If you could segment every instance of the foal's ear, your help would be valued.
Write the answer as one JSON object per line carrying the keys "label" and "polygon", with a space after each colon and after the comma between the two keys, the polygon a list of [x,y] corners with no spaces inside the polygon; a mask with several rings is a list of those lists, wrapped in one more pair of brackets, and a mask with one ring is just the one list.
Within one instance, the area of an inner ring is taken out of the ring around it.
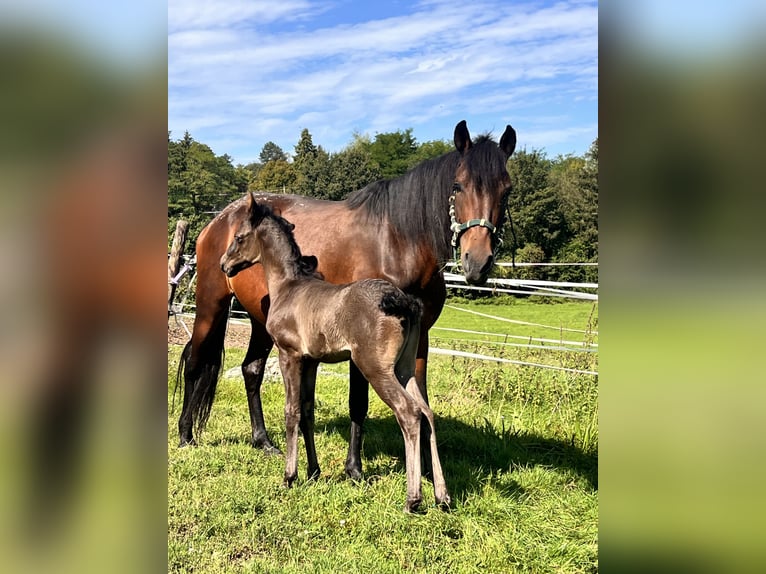
{"label": "foal's ear", "polygon": [[310,274],[315,272],[318,266],[318,261],[316,256],[310,255],[308,256],[301,256],[301,266],[303,270]]}
{"label": "foal's ear", "polygon": [[499,145],[500,148],[509,158],[512,154],[514,152],[517,140],[515,130],[508,124],[503,135],[500,140]]}
{"label": "foal's ear", "polygon": [[454,134],[454,143],[457,150],[462,154],[472,146],[472,144],[465,120],[463,120],[457,124]]}
{"label": "foal's ear", "polygon": [[250,191],[249,194],[248,209],[251,222],[257,222],[264,217],[265,212],[263,208],[258,204],[252,191]]}

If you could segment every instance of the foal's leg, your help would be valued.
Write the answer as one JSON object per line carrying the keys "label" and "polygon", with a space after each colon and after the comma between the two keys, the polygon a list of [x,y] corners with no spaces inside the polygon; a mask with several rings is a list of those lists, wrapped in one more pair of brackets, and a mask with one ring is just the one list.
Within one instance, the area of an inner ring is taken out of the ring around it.
{"label": "foal's leg", "polygon": [[416,512],[422,501],[421,478],[420,441],[420,430],[421,410],[413,398],[405,390],[394,373],[392,368],[388,373],[374,374],[374,371],[367,371],[369,375],[368,379],[378,395],[393,411],[403,435],[405,446],[405,456],[407,483],[407,498],[404,510],[408,512]]}
{"label": "foal's leg", "polygon": [[285,392],[286,455],[286,462],[283,486],[290,488],[297,477],[297,457],[298,428],[300,420],[301,398],[300,394],[301,380],[301,361],[300,356],[292,356],[288,353],[280,350],[279,359],[281,372],[284,380]]}
{"label": "foal's leg", "polygon": [[369,386],[368,382],[355,363],[351,360],[350,364],[349,393],[349,412],[351,421],[350,438],[347,458],[345,465],[345,471],[348,477],[354,480],[359,480],[362,476],[361,447],[364,421],[367,415],[369,403]]}
{"label": "foal's leg", "polygon": [[373,385],[380,396],[393,411],[400,426],[405,444],[405,456],[407,483],[407,497],[404,510],[408,512],[416,512],[422,502],[420,444],[420,428],[421,412],[415,402],[401,386],[393,373],[383,384]]}
{"label": "foal's leg", "polygon": [[413,377],[408,382],[406,388],[407,392],[412,396],[424,415],[423,422],[427,422],[430,427],[430,448],[432,463],[434,488],[436,503],[443,508],[448,508],[451,502],[451,498],[448,492],[441,465],[437,447],[437,443],[435,435],[435,424],[433,412],[427,404],[421,394],[415,378]]}
{"label": "foal's leg", "polygon": [[300,424],[300,428],[303,435],[307,454],[308,472],[308,480],[317,479],[320,474],[320,469],[317,458],[314,437],[314,427],[315,387],[318,362],[311,360],[304,360],[302,364],[300,397],[301,405]]}
{"label": "foal's leg", "polygon": [[266,362],[273,346],[273,341],[262,324],[251,317],[251,335],[246,356],[242,364],[242,372],[244,380],[249,410],[252,433],[252,447],[261,448],[268,454],[281,454],[280,450],[273,445],[267,434],[264,419],[260,393],[265,371]]}

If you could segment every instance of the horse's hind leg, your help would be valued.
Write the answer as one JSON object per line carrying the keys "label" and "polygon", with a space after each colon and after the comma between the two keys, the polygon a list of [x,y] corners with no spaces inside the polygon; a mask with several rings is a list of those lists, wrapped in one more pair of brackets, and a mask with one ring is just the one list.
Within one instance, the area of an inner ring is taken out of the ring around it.
{"label": "horse's hind leg", "polygon": [[261,448],[268,454],[281,454],[280,450],[273,445],[266,430],[260,393],[268,357],[273,346],[273,342],[263,325],[251,317],[251,335],[247,353],[242,364],[242,372],[244,380],[249,410],[252,433],[252,447]]}
{"label": "horse's hind leg", "polygon": [[[415,380],[420,391],[419,396],[428,404],[426,385],[427,355],[428,345],[428,333],[420,322],[413,322],[405,327],[403,345],[400,356],[395,366],[396,375],[402,387],[406,387],[414,373]],[[423,473],[429,480],[433,480],[433,472],[431,456],[431,451],[428,447],[431,439],[431,426],[424,416],[421,420],[421,460]]]}
{"label": "horse's hind leg", "polygon": [[348,477],[354,480],[360,480],[362,476],[361,449],[363,429],[363,424],[368,412],[369,400],[369,385],[367,380],[353,361],[351,361],[349,375],[349,411],[351,422],[350,436],[348,453],[345,465],[345,471]]}
{"label": "horse's hind leg", "polygon": [[301,405],[300,428],[303,435],[307,454],[308,474],[308,480],[317,479],[320,474],[320,469],[317,457],[314,438],[314,428],[315,392],[316,376],[318,363],[313,361],[304,360],[302,367],[300,397]]}
{"label": "horse's hind leg", "polygon": [[285,401],[286,451],[285,456],[286,460],[283,486],[290,488],[298,475],[297,467],[298,461],[297,447],[298,437],[298,429],[300,421],[301,401],[301,356],[291,356],[280,350],[279,359],[285,390]]}
{"label": "horse's hind leg", "polygon": [[413,376],[407,384],[406,389],[408,393],[412,396],[422,412],[423,416],[422,421],[430,426],[429,441],[432,462],[433,480],[436,504],[444,508],[448,508],[451,502],[451,498],[448,492],[439,457],[435,432],[435,423],[434,416],[432,411],[423,398],[415,378]]}

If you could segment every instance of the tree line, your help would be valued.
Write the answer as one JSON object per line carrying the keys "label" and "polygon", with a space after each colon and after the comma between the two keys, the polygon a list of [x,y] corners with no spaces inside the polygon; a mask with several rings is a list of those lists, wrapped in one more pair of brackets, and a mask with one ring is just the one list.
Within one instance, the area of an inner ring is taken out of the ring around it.
{"label": "tree line", "polygon": [[[173,140],[168,131],[168,240],[170,246],[177,219],[189,221],[189,239],[192,246],[202,228],[225,206],[249,190],[257,190],[296,194],[331,200],[341,200],[353,191],[379,179],[398,177],[420,162],[454,150],[453,144],[445,139],[418,143],[410,129],[374,135],[354,134],[351,142],[337,153],[330,153],[315,143],[308,129],[303,129],[291,155],[271,141],[264,144],[257,162],[234,166],[228,154],[216,156],[209,146],[197,141],[187,132],[179,140]],[[542,150],[517,150],[507,163],[514,189],[509,200],[513,232],[510,225],[506,225],[499,259],[510,260],[514,249],[517,262],[596,262],[598,251],[598,139],[583,156],[567,155],[549,159]],[[558,267],[554,268],[520,268],[509,274],[518,277],[579,281],[597,281],[597,269],[592,267]]]}

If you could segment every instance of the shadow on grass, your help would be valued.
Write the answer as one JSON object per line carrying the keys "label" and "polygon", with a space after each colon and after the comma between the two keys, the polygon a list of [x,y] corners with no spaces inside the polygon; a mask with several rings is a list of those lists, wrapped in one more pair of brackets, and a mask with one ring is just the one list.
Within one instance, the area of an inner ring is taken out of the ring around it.
{"label": "shadow on grass", "polygon": [[[472,424],[450,417],[436,417],[436,428],[440,457],[449,488],[453,495],[462,498],[464,494],[478,491],[491,475],[499,471],[507,472],[515,467],[528,467],[537,466],[570,470],[594,490],[598,490],[597,454],[587,452],[568,442],[528,433],[507,430],[499,431],[482,420]],[[400,458],[396,468],[404,468],[404,446],[400,429],[394,416],[366,420],[362,457],[365,476],[390,472],[390,467],[378,470],[371,461],[379,454]],[[337,432],[349,441],[349,418],[337,417],[317,425],[317,432]]]}

